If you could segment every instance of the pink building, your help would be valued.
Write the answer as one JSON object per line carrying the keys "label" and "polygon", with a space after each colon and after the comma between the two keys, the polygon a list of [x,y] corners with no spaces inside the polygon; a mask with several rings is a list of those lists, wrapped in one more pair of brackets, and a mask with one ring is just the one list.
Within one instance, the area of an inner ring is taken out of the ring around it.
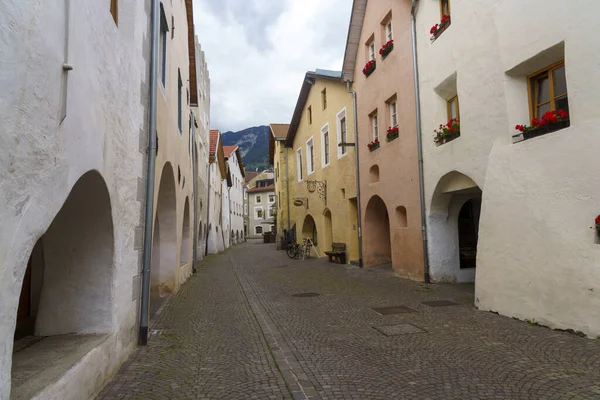
{"label": "pink building", "polygon": [[423,280],[425,275],[424,267],[418,161],[410,15],[411,4],[409,0],[380,0],[376,1],[354,0],[343,68],[343,80],[353,82],[353,88],[358,94],[357,103],[359,164],[361,199],[363,250],[363,261],[365,266],[391,263],[395,272],[402,276],[417,280]]}

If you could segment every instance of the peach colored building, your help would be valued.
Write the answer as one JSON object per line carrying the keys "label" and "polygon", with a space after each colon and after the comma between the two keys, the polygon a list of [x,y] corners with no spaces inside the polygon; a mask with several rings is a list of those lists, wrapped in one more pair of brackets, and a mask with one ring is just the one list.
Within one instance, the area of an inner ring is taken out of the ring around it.
{"label": "peach colored building", "polygon": [[[423,280],[425,276],[418,165],[418,160],[410,19],[410,1],[380,0],[376,1],[354,0],[343,67],[343,80],[353,82],[353,89],[358,93],[357,104],[359,165],[362,219],[363,261],[365,266],[372,266],[391,262],[394,271],[402,276],[417,280]],[[389,128],[397,128],[397,132],[387,133]]]}

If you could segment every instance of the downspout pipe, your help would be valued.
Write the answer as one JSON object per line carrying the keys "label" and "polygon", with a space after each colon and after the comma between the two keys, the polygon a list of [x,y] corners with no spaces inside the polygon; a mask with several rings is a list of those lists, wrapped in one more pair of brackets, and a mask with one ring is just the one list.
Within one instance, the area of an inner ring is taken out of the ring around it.
{"label": "downspout pipe", "polygon": [[140,321],[138,341],[139,345],[146,346],[148,338],[150,283],[151,254],[152,246],[153,224],[154,196],[157,142],[156,121],[157,62],[159,27],[159,0],[152,0],[151,8],[150,39],[150,49],[149,94],[149,115],[148,138],[146,187],[144,232],[143,263],[141,288]]}
{"label": "downspout pipe", "polygon": [[352,95],[353,101],[354,123],[354,141],[355,155],[356,183],[357,211],[357,227],[358,235],[359,267],[363,268],[363,257],[362,234],[362,215],[361,206],[360,185],[359,162],[359,149],[358,130],[357,95],[355,91],[350,88],[350,81],[346,81],[347,91]]}
{"label": "downspout pipe", "polygon": [[197,167],[198,166],[196,142],[195,125],[195,114],[192,110],[191,114],[192,120],[191,124],[192,146],[192,165],[193,187],[194,220],[193,251],[192,270],[194,274],[197,272],[196,265],[197,256],[198,234],[198,197]]}
{"label": "downspout pipe", "polygon": [[[287,229],[288,233],[291,228],[291,220],[290,201],[289,180],[289,152],[288,148],[284,145],[283,149],[284,148],[286,160],[286,190],[287,212]],[[287,240],[287,238],[284,239]]]}
{"label": "downspout pipe", "polygon": [[212,228],[211,223],[210,217],[210,213],[211,185],[211,167],[212,165],[209,160],[208,169],[208,178],[207,201],[207,229],[205,229],[205,256],[208,256],[208,249],[209,233]]}
{"label": "downspout pipe", "polygon": [[418,161],[419,173],[420,195],[421,216],[422,232],[423,250],[424,266],[424,282],[430,283],[430,272],[428,248],[428,241],[427,222],[425,202],[424,171],[423,156],[422,133],[419,80],[417,50],[416,27],[416,10],[417,0],[412,0],[411,13],[411,27],[412,49],[414,84],[416,119],[416,129],[418,149]]}

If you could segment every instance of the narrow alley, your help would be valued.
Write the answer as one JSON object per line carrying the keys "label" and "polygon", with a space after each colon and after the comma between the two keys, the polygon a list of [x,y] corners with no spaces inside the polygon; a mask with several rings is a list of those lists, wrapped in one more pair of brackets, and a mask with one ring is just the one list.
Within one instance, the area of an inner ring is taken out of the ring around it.
{"label": "narrow alley", "polygon": [[292,260],[272,245],[252,240],[205,259],[198,270],[163,306],[153,318],[148,346],[137,348],[97,399],[468,399],[591,399],[600,397],[600,342],[477,310],[473,306],[472,285],[426,285],[396,277],[390,269],[380,267],[367,269],[328,263],[326,259]]}

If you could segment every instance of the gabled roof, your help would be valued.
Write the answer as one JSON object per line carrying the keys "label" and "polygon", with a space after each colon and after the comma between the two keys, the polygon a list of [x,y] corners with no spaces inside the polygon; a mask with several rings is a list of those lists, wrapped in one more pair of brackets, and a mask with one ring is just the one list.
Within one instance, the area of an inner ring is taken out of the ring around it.
{"label": "gabled roof", "polygon": [[354,0],[351,15],[349,27],[343,64],[342,75],[343,81],[353,81],[357,57],[360,46],[360,41],[368,0]]}
{"label": "gabled roof", "polygon": [[245,182],[248,183],[252,181],[254,179],[259,175],[261,174],[261,172],[255,171],[247,171],[245,174]]}
{"label": "gabled roof", "polygon": [[317,79],[327,80],[341,83],[341,72],[322,70],[317,69],[317,72],[307,72],[304,79],[292,118],[286,140],[286,147],[292,147],[300,122],[304,107],[308,98],[310,90]]}
{"label": "gabled roof", "polygon": [[273,184],[266,187],[258,187],[248,190],[248,193],[253,193],[270,191],[274,191],[275,189],[275,188],[274,184]]}
{"label": "gabled roof", "polygon": [[220,134],[219,130],[210,130],[210,134],[209,153],[209,160],[211,163],[214,162],[214,157],[215,159],[218,144],[220,141]]}
{"label": "gabled roof", "polygon": [[195,35],[194,25],[193,2],[192,0],[185,0],[187,14],[188,34],[189,71],[190,91],[190,106],[198,106],[198,91],[197,87],[196,64]]}
{"label": "gabled roof", "polygon": [[274,123],[270,125],[270,133],[269,142],[269,160],[270,164],[274,164],[275,141],[284,141],[287,136],[290,124],[284,124]]}
{"label": "gabled roof", "polygon": [[238,146],[223,146],[225,157],[229,157],[234,152],[238,149]]}
{"label": "gabled roof", "polygon": [[227,169],[222,143],[220,139],[220,130],[210,130],[209,160],[211,164],[218,160],[219,167],[222,179],[227,179]]}

